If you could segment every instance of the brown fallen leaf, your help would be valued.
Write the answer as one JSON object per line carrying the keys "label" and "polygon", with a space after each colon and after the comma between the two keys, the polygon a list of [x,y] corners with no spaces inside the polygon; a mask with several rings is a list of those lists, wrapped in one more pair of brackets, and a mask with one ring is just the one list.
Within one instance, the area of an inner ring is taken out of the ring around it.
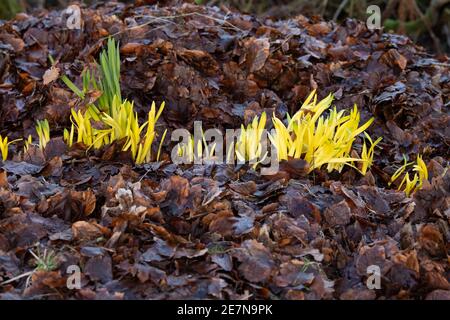
{"label": "brown fallen leaf", "polygon": [[62,169],[63,163],[61,157],[55,157],[48,161],[47,163],[42,170],[41,173],[43,176],[48,177],[50,176],[57,177],[61,176],[63,168]]}
{"label": "brown fallen leaf", "polygon": [[403,70],[406,68],[407,62],[408,62],[406,58],[402,55],[395,49],[390,49],[381,57],[384,62],[392,67],[396,66]]}
{"label": "brown fallen leaf", "polygon": [[246,240],[241,244],[241,249],[236,251],[233,255],[242,263],[239,267],[239,271],[248,281],[255,282],[261,282],[265,281],[270,277],[275,266],[271,253],[263,244],[258,242],[255,240]]}
{"label": "brown fallen leaf", "polygon": [[71,206],[78,216],[88,216],[95,210],[96,204],[96,199],[95,195],[92,190],[89,189],[85,191],[70,191],[71,200]]}
{"label": "brown fallen leaf", "polygon": [[338,203],[333,205],[325,210],[324,216],[326,221],[333,227],[338,226],[344,226],[350,223],[351,211],[350,207],[349,206],[345,200],[342,200],[342,201]]}
{"label": "brown fallen leaf", "polygon": [[8,186],[7,174],[5,170],[4,169],[0,169],[0,188],[7,188]]}
{"label": "brown fallen leaf", "polygon": [[87,261],[84,267],[84,272],[91,280],[95,281],[99,281],[103,283],[107,283],[108,281],[112,280],[113,276],[112,269],[112,261],[109,255],[105,254],[105,255],[94,256]]}
{"label": "brown fallen leaf", "polygon": [[54,81],[58,79],[60,71],[60,69],[54,66],[53,65],[50,69],[46,70],[43,76],[43,84],[46,85],[47,85]]}
{"label": "brown fallen leaf", "polygon": [[99,237],[103,234],[101,230],[97,225],[90,223],[86,221],[78,221],[72,224],[72,231],[73,235],[76,240],[92,240]]}
{"label": "brown fallen leaf", "polygon": [[442,234],[437,227],[431,224],[426,224],[428,225],[423,226],[420,231],[419,242],[422,248],[426,250],[430,255],[435,256],[446,256],[446,250]]}
{"label": "brown fallen leaf", "polygon": [[266,61],[269,56],[270,50],[270,44],[267,38],[263,38],[257,39],[253,38],[249,40],[244,44],[248,47],[247,60],[249,67],[250,72],[255,72],[263,68]]}

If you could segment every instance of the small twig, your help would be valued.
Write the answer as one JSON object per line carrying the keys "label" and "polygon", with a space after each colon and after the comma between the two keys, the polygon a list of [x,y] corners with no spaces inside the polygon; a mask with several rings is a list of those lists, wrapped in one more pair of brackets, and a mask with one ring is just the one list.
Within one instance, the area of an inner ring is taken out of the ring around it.
{"label": "small twig", "polygon": [[271,53],[272,54],[281,49],[285,43],[286,43],[294,36],[291,34],[289,35],[288,35],[284,41],[275,48],[273,50]]}
{"label": "small twig", "polygon": [[0,282],[0,286],[3,286],[10,283],[20,279],[24,277],[30,276],[36,271],[34,270],[27,272],[12,278],[1,283]]}
{"label": "small twig", "polygon": [[332,20],[335,21],[336,21],[340,14],[347,4],[349,0],[343,0],[340,4],[335,13]]}
{"label": "small twig", "polygon": [[[216,22],[227,25],[239,32],[244,32],[243,30],[236,26],[226,20],[221,19],[208,15],[203,14],[196,12],[192,12],[190,13],[160,17],[149,15],[138,15],[135,17],[146,18],[152,19],[141,24],[133,26],[117,32],[112,35],[113,36],[119,35],[125,32],[141,28],[151,24],[155,22],[155,20],[160,20],[165,21],[168,23],[177,24],[174,22],[170,21],[170,19],[185,18],[191,16],[198,16],[210,19]],[[163,25],[158,27],[151,30],[152,31],[165,27],[167,25]],[[110,36],[106,36],[98,41],[102,41],[107,38]]]}
{"label": "small twig", "polygon": [[139,182],[140,182],[146,177],[149,172],[153,170],[153,168],[149,168],[142,176],[138,181]]}

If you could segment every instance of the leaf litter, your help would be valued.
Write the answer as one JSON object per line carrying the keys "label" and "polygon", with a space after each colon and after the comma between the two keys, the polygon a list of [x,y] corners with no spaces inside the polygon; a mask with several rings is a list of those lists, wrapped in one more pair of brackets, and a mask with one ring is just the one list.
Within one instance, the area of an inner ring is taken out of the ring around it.
{"label": "leaf litter", "polygon": [[[300,16],[281,21],[264,20],[222,8],[168,3],[162,6],[139,6],[111,3],[96,7],[82,7],[83,31],[66,29],[57,10],[39,16],[21,15],[0,25],[0,134],[10,133],[12,139],[34,135],[34,119],[47,119],[57,135],[70,125],[70,110],[84,105],[58,78],[62,73],[75,80],[86,65],[92,64],[109,34],[120,42],[122,93],[134,102],[139,116],[143,118],[152,100],[169,104],[161,117],[161,129],[192,128],[194,120],[201,120],[204,127],[233,128],[239,123],[248,123],[263,112],[281,117],[295,112],[312,89],[317,89],[321,98],[334,91],[337,110],[359,105],[363,122],[376,117],[367,133],[384,138],[375,150],[374,165],[364,178],[348,169],[339,174],[309,170],[301,160],[283,161],[279,175],[262,176],[250,168],[215,165],[177,166],[168,162],[132,166],[114,146],[87,154],[83,145],[75,144],[68,150],[60,138],[51,138],[44,152],[34,145],[20,158],[18,145],[12,145],[13,159],[1,163],[0,182],[0,298],[103,299],[449,299],[450,175],[448,170],[450,137],[449,122],[450,71],[448,58],[432,57],[406,37],[368,30],[364,24],[350,19],[341,24]],[[421,189],[409,197],[389,186],[389,178],[403,162],[404,155],[410,160],[423,153],[431,176]],[[54,253],[55,268],[33,272],[29,283],[25,277],[7,281],[33,270],[36,249]],[[81,290],[69,290],[66,285],[68,265],[81,265]],[[368,266],[380,266],[382,287],[379,291],[366,288]],[[55,57],[56,65],[50,63],[47,56]]]}

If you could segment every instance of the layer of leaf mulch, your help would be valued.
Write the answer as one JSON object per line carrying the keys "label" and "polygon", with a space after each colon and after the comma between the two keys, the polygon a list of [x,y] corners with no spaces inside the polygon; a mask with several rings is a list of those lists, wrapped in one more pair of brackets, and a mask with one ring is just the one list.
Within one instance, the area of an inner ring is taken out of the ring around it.
{"label": "layer of leaf mulch", "polygon": [[[60,137],[52,140],[43,154],[35,147],[24,157],[19,142],[11,160],[2,163],[0,171],[0,283],[34,270],[34,259],[30,252],[55,251],[58,267],[52,271],[41,271],[0,286],[0,298],[154,299],[203,298],[222,299],[450,299],[449,264],[450,174],[448,170],[450,137],[449,114],[450,77],[449,60],[428,55],[406,37],[367,30],[364,24],[349,19],[342,26],[301,16],[278,22],[264,21],[224,9],[187,5],[135,7],[112,3],[101,7],[83,8],[84,31],[66,30],[64,15],[59,10],[32,16],[20,15],[0,26],[0,133],[12,139],[34,134],[34,120],[48,118],[55,138],[68,126],[70,109],[84,106],[58,79],[58,70],[49,70],[48,54],[56,58],[59,71],[76,80],[83,67],[95,60],[108,34],[120,39],[122,58],[122,91],[135,102],[142,117],[153,99],[168,103],[158,129],[191,128],[194,120],[202,120],[204,127],[234,128],[261,112],[282,114],[295,111],[311,89],[317,88],[321,98],[333,91],[338,109],[360,106],[364,121],[375,115],[376,120],[369,130],[372,137],[383,136],[371,172],[363,178],[351,168],[339,174],[316,171],[306,177],[294,162],[283,164],[279,174],[269,178],[245,167],[214,165],[178,167],[168,161],[136,167],[113,146],[97,151],[67,150]],[[422,152],[430,173],[430,182],[410,198],[388,186],[388,180],[405,155],[412,160]],[[76,264],[82,268],[82,290],[66,289],[67,266]],[[382,290],[369,290],[366,286],[367,268],[378,264],[382,275]],[[166,158],[171,148],[166,140]]]}

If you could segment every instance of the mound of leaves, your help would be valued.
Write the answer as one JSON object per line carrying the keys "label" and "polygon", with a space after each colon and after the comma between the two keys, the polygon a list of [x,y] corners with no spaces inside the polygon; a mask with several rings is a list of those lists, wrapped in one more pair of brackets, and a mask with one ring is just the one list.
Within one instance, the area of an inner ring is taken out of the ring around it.
{"label": "mound of leaves", "polygon": [[[300,16],[275,22],[217,8],[191,5],[138,6],[110,3],[100,7],[82,8],[82,30],[68,30],[64,11],[54,11],[36,16],[21,14],[0,26],[0,132],[14,139],[36,134],[34,127],[36,119],[48,119],[54,137],[43,151],[34,147],[24,156],[19,142],[14,158],[0,164],[0,298],[93,299],[166,299],[193,298],[206,299],[450,299],[449,266],[450,174],[448,170],[450,135],[449,117],[450,71],[448,59],[437,60],[403,36],[368,30],[364,24],[350,19],[340,25]],[[167,102],[157,130],[182,128],[192,129],[194,120],[202,120],[203,127],[232,128],[264,112],[284,118],[287,111],[292,115],[313,88],[322,96],[334,91],[337,109],[352,108],[355,102],[361,110],[362,121],[376,117],[368,132],[383,139],[375,150],[374,165],[364,178],[350,168],[339,174],[317,170],[307,174],[298,161],[284,161],[277,176],[262,176],[247,166],[210,165],[176,166],[169,161],[170,141],[165,142],[165,162],[133,166],[116,145],[87,153],[76,146],[69,149],[58,135],[70,124],[71,108],[82,109],[99,94],[92,90],[82,102],[58,79],[63,73],[79,84],[81,70],[96,60],[109,35],[120,41],[122,94],[135,102],[135,109],[143,119],[152,100]],[[387,184],[404,157],[413,160],[420,153],[427,164],[430,178],[411,198]],[[367,289],[368,268],[375,265],[381,269],[381,290]],[[69,265],[81,268],[81,289],[68,289]],[[56,62],[53,67],[47,56],[51,55]]]}

